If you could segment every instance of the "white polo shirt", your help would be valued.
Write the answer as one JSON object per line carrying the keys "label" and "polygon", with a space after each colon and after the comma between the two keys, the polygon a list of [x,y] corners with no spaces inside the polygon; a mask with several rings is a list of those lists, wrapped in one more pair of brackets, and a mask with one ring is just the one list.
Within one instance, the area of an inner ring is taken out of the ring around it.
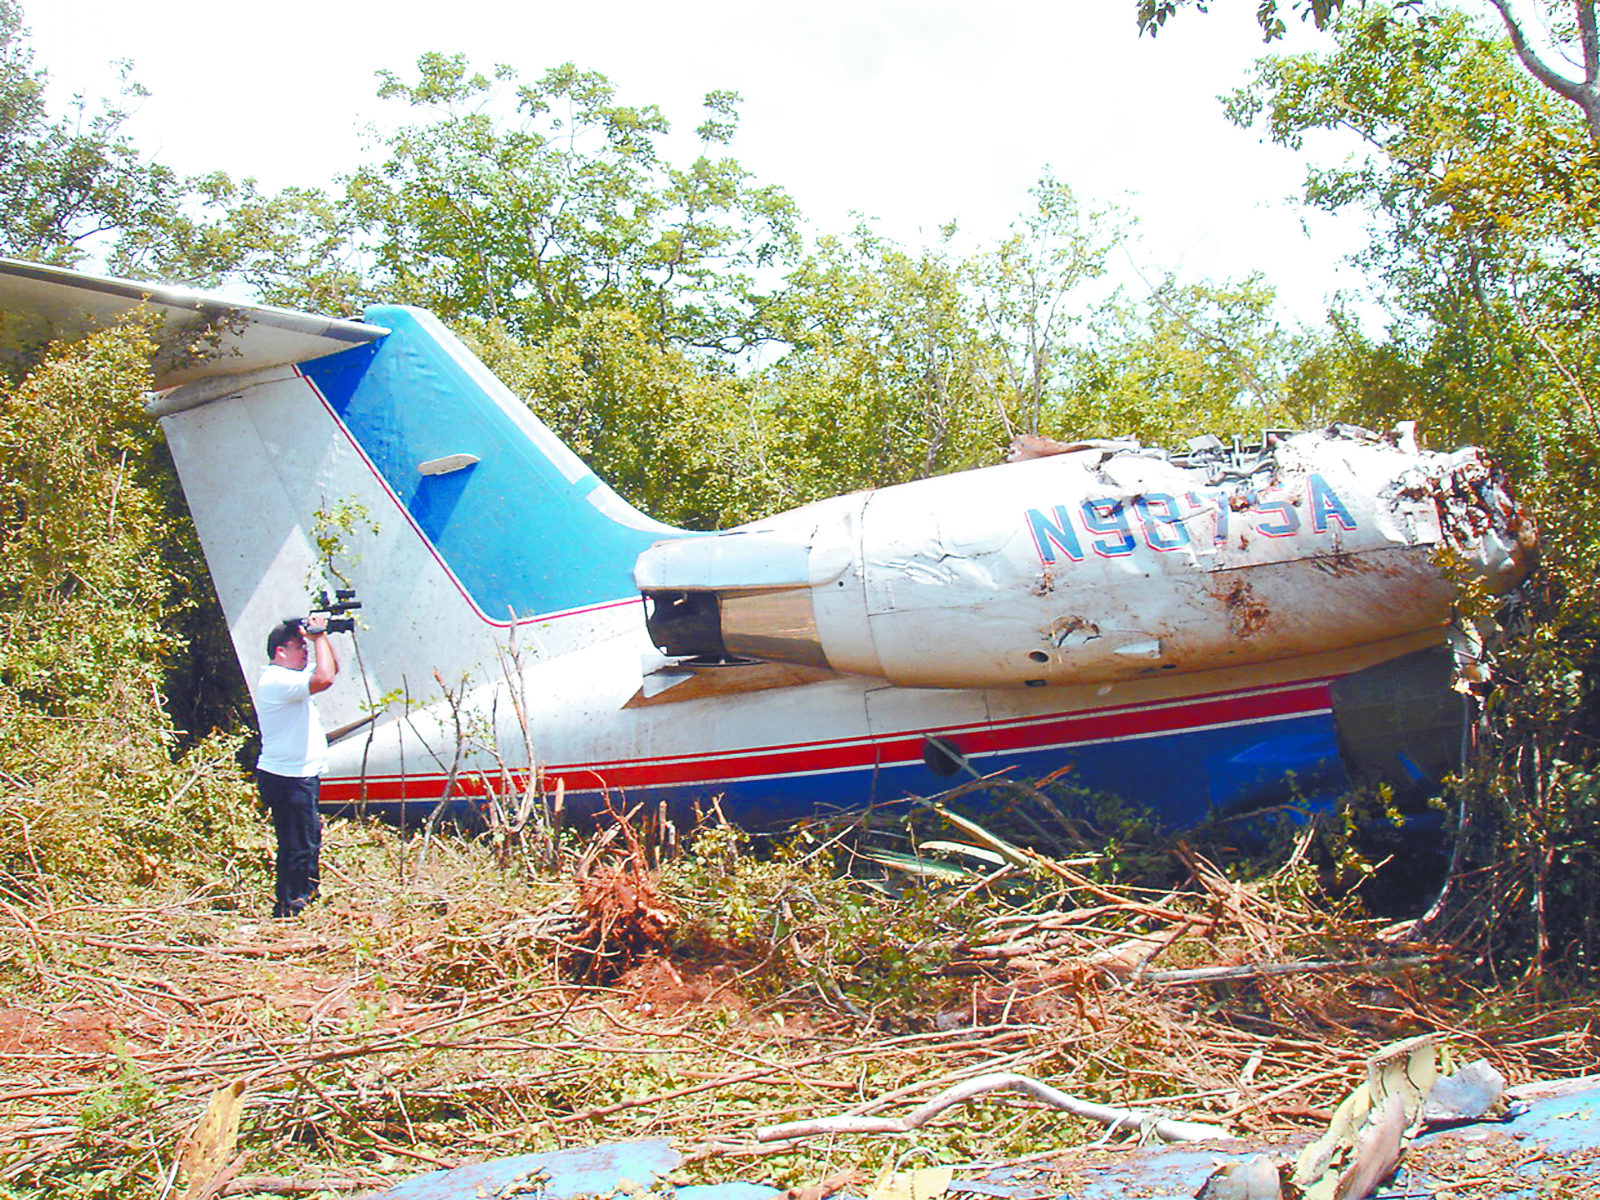
{"label": "white polo shirt", "polygon": [[265,664],[258,678],[255,699],[262,740],[262,749],[257,761],[258,769],[277,775],[294,778],[320,775],[326,767],[327,742],[310,688],[316,660],[309,657],[306,666],[298,672],[274,663]]}

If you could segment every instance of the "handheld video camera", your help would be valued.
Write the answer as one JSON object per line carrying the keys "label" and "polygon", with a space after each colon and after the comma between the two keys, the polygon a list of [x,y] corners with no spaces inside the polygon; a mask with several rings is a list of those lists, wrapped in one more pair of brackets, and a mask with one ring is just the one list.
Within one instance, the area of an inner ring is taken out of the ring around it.
{"label": "handheld video camera", "polygon": [[360,602],[356,600],[354,589],[336,589],[332,602],[326,590],[320,592],[312,609],[310,615],[324,615],[328,618],[327,629],[328,633],[345,632],[354,632],[356,618],[346,615],[362,607]]}

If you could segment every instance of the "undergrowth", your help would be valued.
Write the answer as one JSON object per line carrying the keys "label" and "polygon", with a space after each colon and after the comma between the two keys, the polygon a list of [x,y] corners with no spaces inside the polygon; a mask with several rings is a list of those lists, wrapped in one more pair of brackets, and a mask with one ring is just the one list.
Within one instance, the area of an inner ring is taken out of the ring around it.
{"label": "undergrowth", "polygon": [[189,736],[174,728],[164,697],[166,674],[187,650],[177,627],[196,600],[188,580],[194,561],[179,561],[188,517],[175,504],[157,427],[144,413],[152,346],[142,325],[101,334],[61,351],[20,382],[0,389],[0,693],[0,894],[15,900],[53,896],[62,901],[113,896],[171,877],[179,886],[230,891],[260,878],[261,842],[234,759],[238,740],[230,735]]}
{"label": "undergrowth", "polygon": [[[335,821],[328,827],[323,903],[295,922],[263,919],[271,898],[265,873],[195,890],[174,873],[97,902],[40,895],[0,907],[10,958],[0,978],[0,1039],[9,1057],[0,1110],[0,1182],[16,1197],[158,1197],[171,1182],[179,1147],[215,1089],[245,1080],[244,1115],[234,1153],[249,1155],[241,1182],[291,1178],[331,1196],[360,1193],[448,1162],[646,1137],[669,1137],[689,1157],[689,1177],[805,1183],[848,1169],[881,1170],[907,1152],[902,1140],[835,1136],[773,1150],[752,1140],[759,1127],[851,1110],[895,1112],[978,1073],[1019,1072],[1102,1103],[1152,1105],[1253,1132],[1286,1134],[1335,1102],[1374,1047],[1410,1032],[1443,1028],[1517,1078],[1575,1070],[1594,1058],[1594,1035],[1570,1008],[1538,1008],[1526,994],[1482,991],[1437,952],[1385,942],[1355,904],[1326,896],[1307,836],[1253,870],[1223,869],[1195,847],[1128,840],[1114,865],[1085,854],[1045,854],[960,815],[926,808],[912,818],[810,826],[780,838],[758,838],[716,822],[672,845],[642,829],[568,837],[558,870],[534,869],[493,840]],[[927,1162],[993,1161],[1096,1140],[1103,1131],[1012,1096],[988,1096],[912,1138]],[[1165,984],[1159,973],[1335,957],[1355,964],[1338,972]],[[642,941],[620,929],[643,887],[647,910],[675,917]],[[590,879],[629,892],[597,926]]]}

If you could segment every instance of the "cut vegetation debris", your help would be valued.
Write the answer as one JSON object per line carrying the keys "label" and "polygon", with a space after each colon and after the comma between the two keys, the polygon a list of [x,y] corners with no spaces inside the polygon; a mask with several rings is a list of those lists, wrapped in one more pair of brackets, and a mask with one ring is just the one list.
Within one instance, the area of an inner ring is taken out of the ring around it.
{"label": "cut vegetation debris", "polygon": [[1411,941],[1318,890],[1303,842],[1278,868],[1238,879],[1197,848],[1141,851],[1153,888],[1119,881],[1109,862],[1032,851],[959,817],[936,838],[893,853],[977,864],[960,879],[882,872],[883,832],[815,826],[757,855],[744,834],[713,823],[680,847],[633,824],[565,843],[563,871],[537,874],[488,840],[413,839],[351,823],[329,827],[326,901],[295,923],[260,920],[265,876],[242,895],[207,889],[121,905],[42,894],[0,902],[5,992],[0,1010],[0,1180],[17,1196],[135,1197],[366,1193],[433,1167],[628,1139],[671,1138],[691,1179],[765,1179],[802,1188],[858,1170],[863,1180],[893,1175],[912,1146],[928,1165],[1045,1160],[1077,1144],[1200,1128],[1279,1142],[1326,1129],[1378,1050],[1408,1036],[1490,1067],[1510,1082],[1582,1073],[1600,1057],[1589,1009],[1529,989],[1491,989],[1445,946]]}

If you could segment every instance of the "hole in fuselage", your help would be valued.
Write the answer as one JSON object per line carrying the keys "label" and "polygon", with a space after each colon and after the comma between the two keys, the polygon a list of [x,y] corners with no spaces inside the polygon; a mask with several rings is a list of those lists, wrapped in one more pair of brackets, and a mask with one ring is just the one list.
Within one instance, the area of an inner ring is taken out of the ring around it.
{"label": "hole in fuselage", "polygon": [[931,735],[925,735],[922,750],[922,758],[926,766],[937,775],[943,778],[953,777],[965,768],[970,770],[965,758],[953,743],[945,739]]}

